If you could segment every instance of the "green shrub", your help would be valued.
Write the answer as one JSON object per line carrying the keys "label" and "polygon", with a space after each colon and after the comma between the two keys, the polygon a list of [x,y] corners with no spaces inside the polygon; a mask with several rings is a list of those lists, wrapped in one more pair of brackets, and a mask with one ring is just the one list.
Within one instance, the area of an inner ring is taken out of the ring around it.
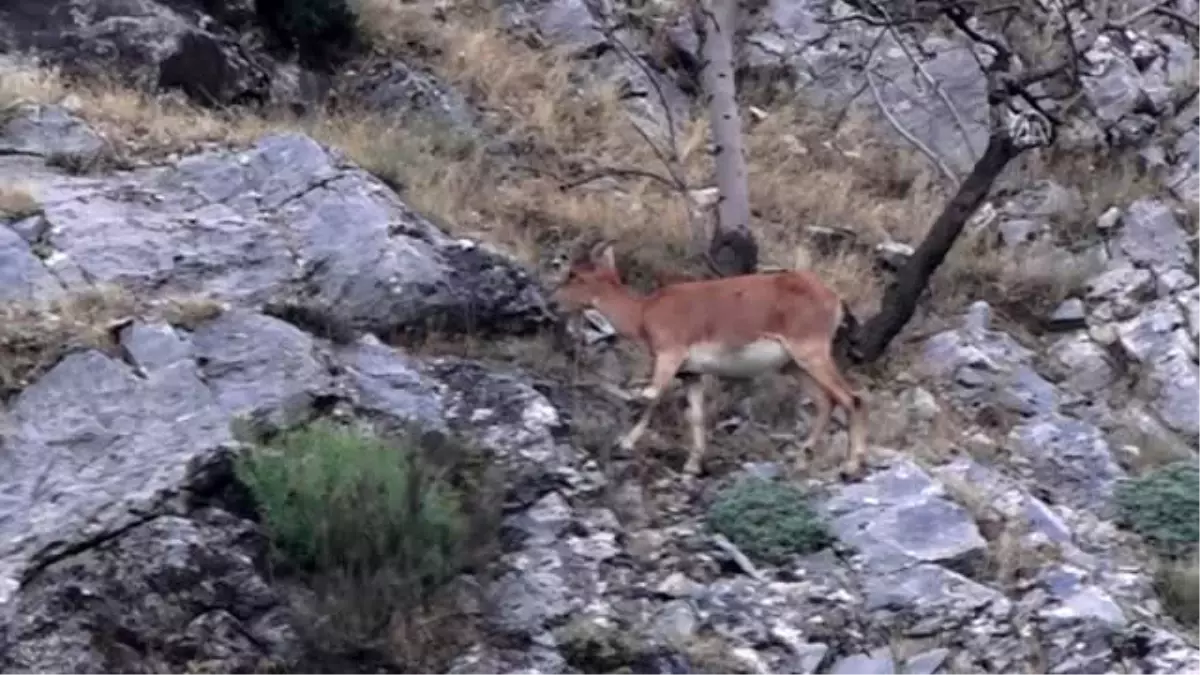
{"label": "green shrub", "polygon": [[1200,536],[1200,468],[1193,460],[1169,464],[1138,478],[1122,481],[1115,493],[1118,521],[1123,526],[1139,534],[1163,555],[1172,558],[1184,556],[1195,550]]}
{"label": "green shrub", "polygon": [[724,535],[750,557],[771,564],[783,564],[790,555],[811,553],[829,544],[832,539],[823,523],[811,509],[803,492],[797,488],[783,483],[756,478],[746,478],[724,489],[708,511],[709,526],[715,531]]}
{"label": "green shrub", "polygon": [[394,443],[329,422],[319,422],[283,433],[263,448],[242,457],[237,466],[238,477],[250,488],[276,552],[293,565],[306,572],[370,575],[385,569],[398,573],[413,592],[419,594],[459,572],[468,527],[457,493],[441,478],[432,474],[421,458],[415,435]]}
{"label": "green shrub", "polygon": [[442,672],[452,656],[468,645],[474,628],[457,610],[455,586],[446,583],[459,574],[480,572],[496,549],[504,492],[503,473],[478,446],[453,435],[404,428],[382,437],[324,420],[283,433],[265,443],[253,423],[243,420],[235,424],[234,435],[259,447],[238,459],[234,470],[253,498],[281,569],[312,591],[304,637],[311,659],[325,664],[319,672],[345,672],[347,662],[374,672]]}

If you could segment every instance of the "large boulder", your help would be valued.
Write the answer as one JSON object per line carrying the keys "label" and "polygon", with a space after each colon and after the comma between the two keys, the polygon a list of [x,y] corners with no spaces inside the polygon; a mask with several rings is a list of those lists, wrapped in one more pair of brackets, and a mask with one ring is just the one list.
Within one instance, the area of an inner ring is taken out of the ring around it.
{"label": "large boulder", "polygon": [[239,43],[238,37],[196,7],[153,0],[91,0],[68,3],[45,3],[34,0],[19,0],[0,5],[0,52],[20,51],[37,55],[46,62],[64,67],[68,73],[96,77],[114,77],[144,90],[179,89],[195,101],[208,104],[225,104],[268,100],[272,66],[263,51],[256,52]]}
{"label": "large boulder", "polygon": [[[70,290],[97,284],[116,284],[141,293],[202,294],[237,305],[272,308],[273,312],[303,317],[327,331],[366,330],[384,334],[437,327],[451,331],[520,331],[540,327],[553,319],[536,281],[516,264],[470,241],[453,239],[403,203],[387,186],[304,135],[287,133],[267,136],[245,151],[214,151],[186,157],[173,164],[114,174],[101,178],[38,174],[26,179],[30,191],[43,208],[33,221],[21,226],[54,278]],[[14,240],[5,253],[26,270],[5,294],[19,296],[50,283]],[[0,175],[28,174],[24,166],[0,164]],[[27,114],[41,120],[64,114],[33,107]]]}

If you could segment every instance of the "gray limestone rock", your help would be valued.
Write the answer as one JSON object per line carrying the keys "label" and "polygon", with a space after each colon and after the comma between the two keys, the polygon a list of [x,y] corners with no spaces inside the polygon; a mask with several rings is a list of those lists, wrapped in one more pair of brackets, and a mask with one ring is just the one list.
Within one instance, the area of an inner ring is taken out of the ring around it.
{"label": "gray limestone rock", "polygon": [[[98,180],[62,177],[38,183],[48,223],[45,245],[73,266],[77,277],[93,283],[116,283],[141,292],[201,293],[241,306],[297,308],[316,323],[351,331],[424,330],[437,324],[450,331],[526,330],[546,324],[552,317],[537,283],[515,264],[468,242],[454,241],[401,202],[389,189],[361,170],[344,166],[316,142],[297,134],[267,136],[245,152],[212,152],[185,157],[174,166],[144,169]],[[39,282],[28,274],[21,278],[27,288]]]}

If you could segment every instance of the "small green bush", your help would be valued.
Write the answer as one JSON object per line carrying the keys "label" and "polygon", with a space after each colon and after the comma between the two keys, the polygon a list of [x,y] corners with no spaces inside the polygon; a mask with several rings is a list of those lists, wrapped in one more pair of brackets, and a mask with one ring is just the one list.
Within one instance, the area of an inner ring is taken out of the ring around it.
{"label": "small green bush", "polygon": [[234,470],[253,498],[281,569],[314,592],[304,639],[317,663],[329,663],[330,672],[344,672],[347,662],[378,672],[442,672],[451,657],[471,639],[472,625],[454,610],[456,594],[450,581],[459,574],[478,573],[495,553],[504,494],[503,473],[482,449],[456,435],[402,428],[382,437],[324,420],[280,434],[266,443],[252,421],[235,424],[234,435],[259,447],[238,459]]}
{"label": "small green bush", "polygon": [[746,478],[723,490],[710,508],[708,514],[709,526],[715,531],[724,535],[750,557],[771,564],[784,564],[790,555],[812,553],[833,541],[824,524],[811,509],[803,492],[794,486],[758,478]]}
{"label": "small green bush", "polygon": [[1194,461],[1184,461],[1169,464],[1137,478],[1121,482],[1114,493],[1119,524],[1143,536],[1161,555],[1173,558],[1184,556],[1195,550],[1200,536],[1200,469]]}
{"label": "small green bush", "polygon": [[275,549],[289,562],[303,571],[368,576],[385,568],[398,573],[415,593],[433,587],[459,571],[468,526],[457,493],[422,462],[414,438],[403,439],[415,447],[406,447],[323,420],[280,435],[265,447],[240,458],[236,474],[251,491]]}

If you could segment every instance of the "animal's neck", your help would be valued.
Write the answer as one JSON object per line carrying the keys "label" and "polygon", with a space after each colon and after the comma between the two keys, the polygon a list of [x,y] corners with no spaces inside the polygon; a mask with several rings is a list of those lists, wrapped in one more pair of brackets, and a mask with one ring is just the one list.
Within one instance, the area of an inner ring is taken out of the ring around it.
{"label": "animal's neck", "polygon": [[595,309],[602,314],[612,324],[614,329],[623,337],[636,340],[641,339],[641,333],[643,325],[643,299],[626,286],[622,285],[613,285],[612,289],[596,300]]}

